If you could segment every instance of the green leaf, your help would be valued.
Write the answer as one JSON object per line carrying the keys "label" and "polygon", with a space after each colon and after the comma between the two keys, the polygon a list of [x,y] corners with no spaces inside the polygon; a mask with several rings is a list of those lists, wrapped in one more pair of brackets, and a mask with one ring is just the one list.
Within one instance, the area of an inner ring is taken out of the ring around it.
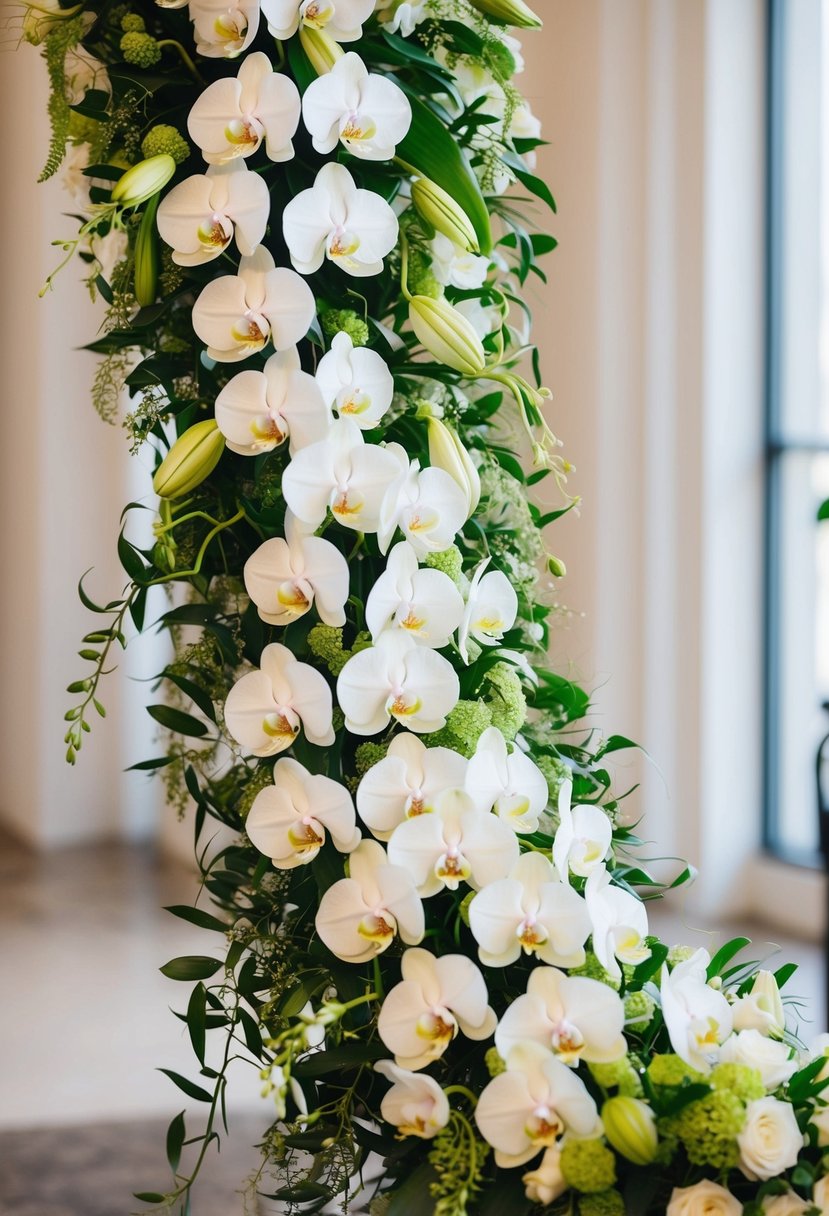
{"label": "green leaf", "polygon": [[193,989],[188,1005],[186,1017],[187,1024],[193,1050],[201,1065],[204,1066],[204,1060],[206,1041],[206,990],[203,983],[199,982]]}
{"label": "green leaf", "polygon": [[227,933],[228,925],[223,921],[202,909],[188,905],[170,905],[164,909],[173,915],[198,927],[223,933]]}
{"label": "green leaf", "polygon": [[183,1111],[173,1118],[167,1130],[166,1143],[166,1149],[167,1159],[174,1174],[177,1172],[181,1157],[181,1152],[185,1137],[185,1124],[184,1113]]}
{"label": "green leaf", "polygon": [[173,683],[192,700],[205,716],[215,723],[216,715],[212,699],[206,691],[193,681],[167,670],[163,677]]}
{"label": "green leaf", "polygon": [[731,960],[747,946],[751,944],[750,939],[743,937],[737,937],[727,942],[716,952],[707,969],[707,976],[709,980],[721,974]]}
{"label": "green leaf", "polygon": [[208,733],[208,726],[191,715],[167,705],[160,704],[147,707],[147,711],[151,717],[161,725],[172,732],[191,737],[202,737]]}
{"label": "green leaf", "polygon": [[391,1201],[386,1211],[386,1216],[433,1216],[435,1201],[431,1193],[431,1186],[437,1179],[437,1175],[430,1163],[426,1162],[409,1175],[405,1182],[391,1193]]}
{"label": "green leaf", "polygon": [[388,1055],[388,1051],[383,1044],[375,1041],[371,1043],[360,1043],[337,1047],[329,1050],[315,1053],[298,1062],[293,1069],[298,1078],[314,1078],[324,1076],[332,1072],[344,1072],[355,1069],[364,1064],[371,1063]]}
{"label": "green leaf", "polygon": [[820,522],[829,519],[829,499],[827,499],[819,506],[817,514],[817,520]]}
{"label": "green leaf", "polygon": [[176,757],[166,756],[142,761],[128,767],[125,771],[154,771],[167,766],[175,762]]}
{"label": "green leaf", "polygon": [[132,1196],[142,1202],[153,1204],[164,1203],[165,1196],[157,1192],[135,1192]]}
{"label": "green leaf", "polygon": [[159,969],[168,978],[179,981],[189,981],[209,979],[222,967],[221,961],[208,956],[177,956]]}
{"label": "green leaf", "polygon": [[163,1068],[157,1069],[168,1077],[179,1089],[194,1100],[208,1103],[212,1103],[213,1099],[213,1095],[203,1088],[197,1085],[174,1071]]}
{"label": "green leaf", "polygon": [[798,969],[798,964],[794,963],[787,963],[774,972],[774,978],[779,988],[782,989],[791,977],[795,974]]}
{"label": "green leaf", "polygon": [[119,535],[117,546],[118,557],[124,570],[133,582],[141,583],[146,576],[147,568],[137,551],[126,539],[123,532]]}
{"label": "green leaf", "polygon": [[640,990],[644,985],[662,966],[669,953],[669,947],[660,942],[652,946],[650,957],[642,962],[635,968],[632,983],[628,986],[633,990]]}
{"label": "green leaf", "polygon": [[279,1012],[284,1018],[291,1018],[297,1016],[305,1006],[326,984],[326,976],[321,973],[316,973],[310,976],[301,979],[298,985],[289,992],[282,1005]]}

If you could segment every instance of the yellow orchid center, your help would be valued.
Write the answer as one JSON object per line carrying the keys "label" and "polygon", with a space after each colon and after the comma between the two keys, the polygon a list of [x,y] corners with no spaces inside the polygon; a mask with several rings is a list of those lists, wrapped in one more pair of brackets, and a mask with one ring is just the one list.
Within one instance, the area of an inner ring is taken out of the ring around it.
{"label": "yellow orchid center", "polygon": [[196,233],[203,249],[209,251],[215,249],[223,249],[230,243],[230,234],[227,233],[218,216],[212,216],[207,224],[200,225]]}
{"label": "yellow orchid center", "polygon": [[395,933],[395,927],[387,922],[383,913],[373,913],[363,918],[358,927],[358,934],[371,943],[377,953],[382,952],[393,941]]}
{"label": "yellow orchid center", "polygon": [[216,19],[214,23],[214,31],[219,41],[226,44],[242,41],[247,30],[247,21],[241,13],[232,13],[228,11]]}
{"label": "yellow orchid center", "polygon": [[[269,336],[269,328],[264,318],[260,319],[246,315],[231,327],[231,335],[234,341],[242,346],[249,347],[253,350],[257,350],[264,346]],[[264,331],[262,325],[266,326]]]}
{"label": "yellow orchid center", "polygon": [[584,1047],[584,1038],[577,1028],[563,1017],[553,1028],[551,1035],[551,1048],[562,1061],[569,1064],[578,1060]]}
{"label": "yellow orchid center", "polygon": [[452,852],[443,855],[436,864],[434,870],[435,876],[443,882],[448,889],[456,890],[461,881],[467,880],[471,873],[471,867],[463,855],[456,852]]}
{"label": "yellow orchid center", "polygon": [[325,840],[306,819],[288,829],[288,840],[295,852],[301,856],[309,853],[316,855]]}
{"label": "yellow orchid center", "polygon": [[405,618],[399,621],[401,627],[413,632],[420,632],[425,624],[425,619],[417,615],[413,608],[410,608]]}
{"label": "yellow orchid center", "polygon": [[309,599],[295,582],[287,581],[281,584],[277,593],[277,600],[280,606],[290,609],[300,614],[304,613],[310,606]]}
{"label": "yellow orchid center", "polygon": [[339,518],[357,517],[364,506],[363,501],[358,495],[356,501],[352,491],[345,489],[339,491],[333,503],[331,508],[334,515]]}
{"label": "yellow orchid center", "polygon": [[528,1139],[537,1147],[550,1147],[554,1144],[564,1129],[561,1121],[555,1113],[545,1107],[537,1109],[524,1128]]}
{"label": "yellow orchid center", "polygon": [[258,417],[250,423],[250,431],[254,438],[259,444],[274,447],[284,442],[287,436],[282,430],[276,419],[270,415]]}
{"label": "yellow orchid center", "polygon": [[318,30],[323,30],[333,17],[335,9],[333,3],[326,3],[322,0],[306,0],[301,9],[301,21],[306,26]]}
{"label": "yellow orchid center", "polygon": [[299,728],[298,724],[292,723],[284,713],[279,712],[268,715],[263,721],[262,726],[263,732],[271,738],[280,739],[292,739],[298,734]]}
{"label": "yellow orchid center", "polygon": [[503,618],[497,615],[485,616],[479,618],[474,622],[473,627],[476,631],[487,633],[503,632],[504,626]]}
{"label": "yellow orchid center", "polygon": [[[434,1045],[438,1052],[442,1050],[444,1046],[454,1038],[458,1027],[448,1011],[440,1011],[431,1010],[419,1017],[416,1026],[417,1034]],[[446,1017],[442,1016],[446,1012]]]}
{"label": "yellow orchid center", "polygon": [[371,402],[370,396],[359,389],[353,389],[348,395],[345,400],[340,403],[338,407],[338,411],[341,416],[350,416],[363,414],[370,408]]}
{"label": "yellow orchid center", "polygon": [[229,143],[242,149],[247,148],[256,148],[260,142],[261,134],[255,129],[252,120],[234,119],[225,129],[224,134],[226,139]]}
{"label": "yellow orchid center", "polygon": [[517,931],[518,940],[525,953],[532,954],[547,941],[548,935],[543,926],[532,920],[525,919],[519,927]]}
{"label": "yellow orchid center", "polygon": [[392,695],[386,707],[389,714],[398,719],[409,717],[417,714],[422,707],[422,703],[419,698],[413,698],[410,702],[403,691]]}
{"label": "yellow orchid center", "polygon": [[350,114],[341,128],[340,135],[342,139],[359,141],[373,138],[377,130],[376,125],[372,119],[355,114]]}

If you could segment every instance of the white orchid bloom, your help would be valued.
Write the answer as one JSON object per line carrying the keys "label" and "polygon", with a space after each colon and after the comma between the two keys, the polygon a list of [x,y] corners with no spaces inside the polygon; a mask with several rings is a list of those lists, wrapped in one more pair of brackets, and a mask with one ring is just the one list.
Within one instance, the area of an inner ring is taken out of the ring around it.
{"label": "white orchid bloom", "polygon": [[459,753],[444,747],[428,747],[416,736],[407,732],[395,736],[388,749],[386,756],[365,773],[357,789],[356,801],[360,818],[376,838],[387,841],[397,826],[408,818],[433,812],[437,798],[445,789],[463,787],[467,761]]}
{"label": "white orchid bloom", "polygon": [[384,448],[366,443],[356,423],[346,418],[333,422],[325,438],[304,448],[296,454],[283,473],[282,490],[289,508],[298,519],[313,530],[324,521],[329,508],[337,521],[345,527],[360,532],[376,532],[384,496],[395,475],[397,465],[394,456]]}
{"label": "white orchid bloom", "polygon": [[244,59],[236,77],[224,77],[210,84],[199,95],[190,112],[187,122],[188,132],[208,163],[217,164],[254,154],[264,139],[267,158],[278,163],[294,156],[292,140],[299,124],[301,101],[297,87],[288,76],[274,71],[268,56],[261,52],[254,52]]}
{"label": "white orchid bloom", "polygon": [[350,172],[338,162],[329,162],[319,170],[313,187],[300,192],[288,203],[283,212],[283,233],[295,269],[305,275],[316,273],[327,258],[347,273],[357,278],[380,274],[384,267],[383,260],[396,245],[398,237],[398,220],[392,208],[378,193],[358,188]]}
{"label": "white orchid bloom", "polygon": [[250,257],[242,256],[237,275],[222,276],[208,282],[197,299],[192,312],[192,323],[197,336],[206,344],[208,356],[218,362],[237,362],[263,349],[270,339],[277,350],[294,347],[306,334],[315,314],[315,299],[310,287],[298,274],[287,268],[277,268],[269,251],[260,244]]}
{"label": "white orchid bloom", "polygon": [[423,948],[406,949],[401,961],[402,981],[388,993],[379,1013],[378,1030],[381,1040],[392,1051],[399,1066],[417,1072],[440,1057],[459,1030],[474,1041],[491,1037],[498,1020],[488,1004],[488,995],[484,978],[475,964],[464,955],[445,955],[437,959]]}
{"label": "white orchid bloom", "polygon": [[253,42],[258,31],[260,19],[260,9],[259,0],[189,0],[189,15],[194,24],[194,37],[197,52],[204,57],[233,59],[243,53]]}
{"label": "white orchid bloom", "polygon": [[245,831],[256,848],[270,858],[277,868],[287,870],[309,863],[316,857],[328,833],[339,852],[349,853],[356,848],[360,841],[353,801],[347,789],[336,781],[321,775],[314,775],[295,760],[285,757],[276,762],[273,773],[273,785],[264,788],[256,795],[245,823]]}
{"label": "white orchid bloom", "polygon": [[432,271],[441,286],[451,286],[464,290],[479,290],[486,280],[489,269],[489,259],[475,254],[458,246],[448,237],[442,233],[437,233],[429,244]]}
{"label": "white orchid bloom", "polygon": [[457,302],[454,307],[469,321],[477,335],[482,341],[501,327],[503,322],[501,311],[497,305],[485,306],[479,297],[472,297]]}
{"label": "white orchid bloom", "polygon": [[330,426],[330,414],[323,401],[314,377],[301,370],[299,357],[295,346],[271,355],[262,371],[245,370],[233,377],[220,392],[215,403],[216,422],[230,450],[245,456],[254,456],[271,451],[288,439],[291,456],[302,448],[325,438]]}
{"label": "white orchid bloom", "polygon": [[620,963],[635,966],[650,957],[651,951],[644,941],[648,934],[647,914],[644,903],[632,894],[612,885],[610,875],[602,863],[591,872],[585,887],[585,898],[592,928],[593,950],[600,963],[610,976],[617,979],[621,977]]}
{"label": "white orchid bloom", "polygon": [[332,725],[333,705],[331,691],[323,676],[314,668],[297,660],[285,646],[274,642],[263,649],[259,668],[242,676],[229,692],[225,705],[225,724],[230,735],[247,750],[258,756],[272,756],[290,747],[302,726],[309,742],[318,746],[330,747],[336,739]]}
{"label": "white orchid bloom", "polygon": [[459,634],[459,650],[465,662],[469,662],[468,644],[470,637],[480,644],[486,646],[495,645],[514,624],[518,609],[518,602],[515,590],[505,574],[500,571],[485,572],[491,558],[486,558],[476,569],[472,578],[465,611]]}
{"label": "white orchid bloom", "polygon": [[359,55],[350,51],[335,62],[330,72],[319,77],[308,86],[303,97],[302,112],[304,124],[311,135],[315,150],[324,155],[334,151],[339,142],[353,155],[361,159],[379,161],[392,160],[397,146],[408,134],[412,117],[411,104],[402,89],[390,78],[369,72]]}
{"label": "white orchid bloom", "polygon": [[517,998],[506,1010],[495,1033],[495,1042],[499,1053],[506,1061],[512,1050],[525,1042],[533,1042],[552,1052],[566,1065],[577,1065],[580,1059],[593,1063],[611,1063],[626,1055],[627,1045],[622,1031],[625,1017],[624,1005],[618,994],[606,984],[582,976],[569,976],[555,968],[539,967],[530,973],[526,994]]}
{"label": "white orchid bloom", "polygon": [[386,552],[398,526],[419,557],[449,549],[468,517],[468,500],[466,494],[449,474],[438,468],[421,469],[418,459],[410,461],[404,449],[397,443],[388,445],[388,450],[394,453],[397,461],[397,476],[390,485],[382,506],[378,535],[381,551]]}
{"label": "white orchid bloom", "polygon": [[552,853],[553,859],[562,881],[568,882],[570,872],[579,877],[586,878],[606,860],[612,843],[612,826],[606,813],[597,806],[581,805],[571,809],[572,781],[566,780],[560,787],[558,799],[559,826],[556,832]]}
{"label": "white orchid bloom", "polygon": [[244,580],[247,593],[256,606],[261,619],[272,625],[287,625],[302,616],[315,605],[322,623],[341,628],[346,622],[344,607],[349,595],[349,570],[346,558],[331,542],[323,538],[301,533],[290,516],[286,519],[285,538],[271,538],[262,543],[244,565]]}
{"label": "white orchid bloom", "polygon": [[546,778],[534,762],[517,747],[509,754],[506,742],[499,728],[489,727],[480,735],[475,752],[469,761],[464,786],[478,809],[484,811],[492,810],[518,834],[531,833],[537,831],[539,817],[547,805],[549,794]]}
{"label": "white orchid bloom", "polygon": [[376,1071],[394,1084],[381,1101],[380,1113],[383,1119],[397,1128],[400,1136],[415,1136],[429,1140],[445,1127],[449,1121],[450,1109],[448,1099],[439,1084],[429,1076],[412,1072],[399,1067],[390,1060],[381,1060],[374,1065]]}
{"label": "white orchid bloom", "polygon": [[495,816],[476,810],[469,796],[459,789],[447,789],[437,797],[432,813],[408,818],[396,827],[388,843],[390,861],[408,871],[412,876],[422,897],[427,898],[446,888],[456,890],[463,881],[477,891],[503,879],[517,861],[519,849],[516,837],[509,827]]}
{"label": "white orchid bloom", "polygon": [[707,968],[711,958],[704,949],[698,949],[691,958],[679,964],[670,972],[666,964],[662,970],[660,989],[663,1017],[674,1051],[690,1066],[703,1073],[709,1072],[713,1061],[718,1058],[720,1046],[731,1034],[733,1017],[731,1008],[724,994],[710,987],[707,982]]}
{"label": "white orchid bloom", "polygon": [[579,1138],[593,1138],[601,1127],[595,1102],[576,1073],[546,1050],[531,1042],[514,1047],[508,1059],[506,1071],[492,1079],[481,1093],[474,1118],[484,1139],[495,1149],[495,1164],[502,1168],[512,1168],[526,1163],[543,1149],[554,1146],[562,1135],[568,1132]]}
{"label": "white orchid bloom", "polygon": [[584,945],[591,930],[585,901],[573,888],[559,881],[554,867],[543,855],[534,852],[524,854],[517,859],[505,877],[484,887],[469,904],[470,927],[479,947],[479,956],[485,965],[503,967],[515,962],[523,952],[551,966],[579,967],[585,960]]}
{"label": "white orchid bloom", "polygon": [[264,0],[262,8],[267,20],[270,33],[278,40],[284,40],[293,36],[300,27],[321,31],[338,43],[357,41],[362,35],[362,25],[371,16],[374,6],[374,0]]}
{"label": "white orchid bloom", "polygon": [[391,33],[398,33],[403,37],[410,37],[419,23],[427,19],[429,15],[427,0],[378,0],[376,7],[377,12],[388,15],[381,18],[385,29]]}
{"label": "white orchid bloom", "polygon": [[389,553],[385,571],[375,583],[366,601],[366,624],[374,642],[387,629],[402,629],[417,642],[433,649],[440,649],[448,645],[464,611],[463,598],[451,578],[442,571],[419,567],[416,552],[405,540],[393,547]]}
{"label": "white orchid bloom", "polygon": [[270,210],[270,197],[267,185],[259,174],[250,172],[241,160],[222,165],[210,165],[205,174],[193,175],[173,188],[161,201],[157,215],[158,231],[162,238],[173,250],[172,258],[175,263],[186,266],[203,264],[216,258],[226,249],[234,235],[241,254],[251,256],[264,237]]}
{"label": "white orchid bloom", "polygon": [[382,846],[375,841],[364,840],[349,858],[349,876],[334,883],[323,895],[315,920],[317,932],[330,951],[343,961],[359,964],[370,960],[386,949],[398,934],[407,945],[416,945],[423,941],[425,922],[423,906],[411,876],[404,870],[390,863]]}
{"label": "white orchid bloom", "polygon": [[362,429],[373,429],[391,406],[394,391],[394,381],[386,363],[379,354],[365,347],[355,347],[348,333],[340,332],[333,337],[330,349],[319,362],[316,373],[316,379],[326,405],[339,416],[351,418]]}
{"label": "white orchid bloom", "polygon": [[345,715],[345,727],[353,734],[364,736],[376,734],[387,726],[392,718],[415,733],[430,733],[443,727],[447,715],[457,703],[460,693],[458,676],[447,659],[435,651],[420,646],[402,630],[381,634],[375,645],[358,652],[347,661],[337,681],[337,699]]}

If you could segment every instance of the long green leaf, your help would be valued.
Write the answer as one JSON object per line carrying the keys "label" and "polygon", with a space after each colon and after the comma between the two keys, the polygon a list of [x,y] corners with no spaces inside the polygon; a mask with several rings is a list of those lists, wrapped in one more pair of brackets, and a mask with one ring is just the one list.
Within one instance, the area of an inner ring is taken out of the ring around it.
{"label": "long green leaf", "polygon": [[159,969],[168,978],[179,981],[189,981],[209,979],[219,970],[222,965],[221,961],[208,956],[199,956],[177,956]]}
{"label": "long green leaf", "polygon": [[151,717],[161,725],[172,732],[191,737],[202,737],[208,733],[209,726],[189,714],[166,705],[160,704],[148,706],[147,711]]}

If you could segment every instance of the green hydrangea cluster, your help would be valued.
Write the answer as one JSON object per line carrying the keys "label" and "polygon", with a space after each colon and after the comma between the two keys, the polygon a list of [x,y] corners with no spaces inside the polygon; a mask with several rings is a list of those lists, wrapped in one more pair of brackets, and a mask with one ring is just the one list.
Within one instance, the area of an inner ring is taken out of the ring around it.
{"label": "green hydrangea cluster", "polygon": [[485,699],[491,714],[491,724],[498,727],[508,741],[513,740],[527,719],[527,703],[519,677],[514,667],[506,663],[497,663],[487,671],[485,678]]}
{"label": "green hydrangea cluster", "polygon": [[362,776],[385,757],[388,749],[387,745],[370,742],[365,742],[358,745],[355,754],[355,766],[358,779]]}
{"label": "green hydrangea cluster", "polygon": [[347,333],[355,347],[367,346],[369,339],[369,329],[365,320],[355,310],[343,309],[323,309],[320,315],[320,320],[324,335],[330,340],[339,332]]}
{"label": "green hydrangea cluster", "polygon": [[616,1188],[595,1194],[583,1196],[579,1201],[578,1211],[580,1216],[625,1216],[625,1204],[621,1194]]}
{"label": "green hydrangea cluster", "polygon": [[627,993],[624,998],[625,1020],[627,1029],[635,1033],[642,1033],[651,1022],[656,1006],[655,999],[648,993],[642,990]]}
{"label": "green hydrangea cluster", "polygon": [[612,1188],[616,1181],[616,1161],[614,1153],[607,1147],[601,1139],[591,1139],[587,1140],[571,1139],[564,1144],[560,1158],[560,1167],[563,1175],[569,1186],[578,1191],[591,1194],[604,1192]]}
{"label": "green hydrangea cluster", "polygon": [[160,61],[162,53],[157,41],[150,34],[138,31],[132,31],[124,34],[120,41],[120,48],[125,61],[130,64],[146,69],[154,66]]}
{"label": "green hydrangea cluster", "polygon": [[493,462],[484,466],[481,472],[482,500],[481,517],[489,535],[490,548],[497,563],[514,582],[527,588],[538,579],[538,564],[543,552],[543,539],[534,522],[524,486],[499,465]]}
{"label": "green hydrangea cluster", "polygon": [[457,546],[453,545],[449,548],[436,553],[427,553],[425,561],[425,565],[430,568],[438,570],[448,575],[457,586],[461,582],[463,560],[460,551]]}
{"label": "green hydrangea cluster", "polygon": [[720,1063],[713,1068],[708,1080],[713,1089],[729,1091],[745,1104],[765,1097],[766,1091],[759,1071],[748,1066],[735,1063]]}
{"label": "green hydrangea cluster", "polygon": [[614,978],[608,973],[591,950],[586,950],[585,962],[580,967],[569,969],[569,975],[582,976],[597,980],[618,991],[621,981]]}
{"label": "green hydrangea cluster", "polygon": [[144,138],[141,145],[143,156],[148,159],[157,155],[166,154],[171,156],[177,164],[181,164],[189,157],[191,150],[189,143],[183,137],[176,127],[168,124],[155,124]]}
{"label": "green hydrangea cluster", "polygon": [[335,678],[340,674],[346,663],[351,656],[351,651],[343,648],[343,629],[321,623],[317,623],[309,632],[307,642],[312,655],[324,663]]}
{"label": "green hydrangea cluster", "polygon": [[570,770],[561,760],[546,753],[538,753],[533,756],[535,762],[547,781],[550,799],[554,805],[557,801],[559,790],[563,780],[570,774]]}
{"label": "green hydrangea cluster", "polygon": [[713,1091],[705,1097],[689,1104],[676,1115],[664,1122],[666,1130],[677,1137],[683,1145],[690,1161],[695,1164],[720,1169],[727,1169],[736,1165],[739,1158],[739,1149],[736,1139],[745,1121],[745,1106],[735,1094],[723,1089]]}
{"label": "green hydrangea cluster", "polygon": [[443,295],[443,289],[433,273],[431,262],[426,254],[421,250],[412,247],[409,253],[407,285],[411,293],[437,299]]}
{"label": "green hydrangea cluster", "polygon": [[659,1087],[678,1087],[691,1082],[705,1082],[705,1077],[689,1065],[677,1055],[672,1053],[654,1055],[647,1068],[648,1078],[653,1085]]}
{"label": "green hydrangea cluster", "polygon": [[642,1092],[642,1086],[640,1078],[628,1057],[625,1056],[618,1060],[610,1063],[592,1063],[588,1066],[591,1074],[600,1086],[606,1090],[617,1088],[620,1095],[628,1097],[639,1097]]}
{"label": "green hydrangea cluster", "polygon": [[671,947],[667,956],[667,964],[672,968],[689,959],[694,955],[695,951],[693,947],[678,944]]}

